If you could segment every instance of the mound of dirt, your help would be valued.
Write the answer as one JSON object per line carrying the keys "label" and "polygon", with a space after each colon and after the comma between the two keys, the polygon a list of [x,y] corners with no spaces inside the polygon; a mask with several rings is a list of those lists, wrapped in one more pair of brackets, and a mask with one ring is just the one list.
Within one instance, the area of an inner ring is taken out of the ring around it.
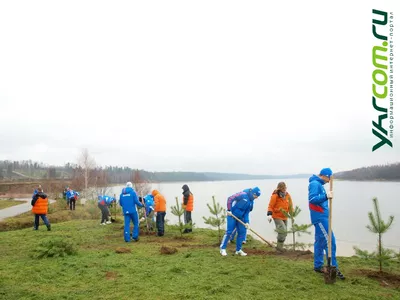
{"label": "mound of dirt", "polygon": [[115,280],[117,277],[117,273],[115,272],[107,271],[106,274],[106,279],[109,280]]}
{"label": "mound of dirt", "polygon": [[164,246],[162,246],[160,250],[161,254],[172,254],[177,253],[178,250],[175,248]]}
{"label": "mound of dirt", "polygon": [[131,253],[131,249],[129,248],[122,247],[118,247],[115,251],[115,252],[120,254],[123,253]]}
{"label": "mound of dirt", "polygon": [[300,259],[298,258],[305,259],[311,259],[313,258],[313,254],[310,250],[304,251],[297,250],[295,251],[289,251],[281,252],[283,253],[270,249],[272,250],[266,251],[268,250],[252,249],[245,249],[244,251],[248,253],[248,254],[257,255],[273,255],[285,257],[293,259]]}
{"label": "mound of dirt", "polygon": [[374,270],[371,270],[362,269],[355,271],[352,273],[359,275],[360,275],[376,280],[380,283],[381,286],[386,287],[396,288],[400,288],[400,275],[398,274],[390,273],[382,271],[382,272]]}

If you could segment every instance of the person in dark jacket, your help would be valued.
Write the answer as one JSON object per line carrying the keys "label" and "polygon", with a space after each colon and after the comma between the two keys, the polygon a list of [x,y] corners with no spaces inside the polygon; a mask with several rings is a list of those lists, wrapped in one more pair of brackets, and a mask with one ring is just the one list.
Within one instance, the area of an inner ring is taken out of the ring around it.
{"label": "person in dark jacket", "polygon": [[39,217],[42,217],[41,218],[47,227],[48,232],[49,231],[51,230],[51,226],[47,218],[48,206],[48,199],[41,186],[40,185],[37,189],[37,193],[33,195],[31,202],[32,207],[32,211],[34,214],[34,230],[38,230],[39,226]]}
{"label": "person in dark jacket", "polygon": [[189,188],[186,184],[182,186],[183,192],[182,191],[183,197],[183,202],[182,207],[184,210],[184,219],[185,225],[188,224],[189,228],[185,228],[184,232],[182,233],[187,233],[192,232],[192,218],[191,214],[193,210],[193,207],[194,197]]}

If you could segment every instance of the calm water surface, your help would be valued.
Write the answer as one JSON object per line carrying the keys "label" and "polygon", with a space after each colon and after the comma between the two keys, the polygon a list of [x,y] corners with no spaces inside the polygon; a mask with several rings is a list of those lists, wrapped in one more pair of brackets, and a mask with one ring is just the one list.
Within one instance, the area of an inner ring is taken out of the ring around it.
{"label": "calm water surface", "polygon": [[[353,245],[368,250],[374,250],[376,246],[376,236],[365,227],[369,224],[368,212],[373,211],[372,202],[372,197],[378,197],[382,217],[386,221],[390,215],[394,215],[395,219],[391,228],[383,237],[384,246],[400,251],[400,182],[367,182],[335,181],[334,186],[333,212],[332,225],[337,241],[337,256],[349,256],[354,255]],[[187,182],[195,198],[195,204],[192,217],[197,226],[208,228],[202,217],[211,215],[206,204],[212,202],[212,195],[225,209],[227,197],[246,188],[257,186],[261,189],[262,195],[255,202],[254,208],[250,215],[250,227],[266,239],[275,241],[276,237],[274,222],[267,223],[266,212],[272,191],[280,180],[245,180],[243,181],[191,182]],[[296,219],[297,224],[310,224],[310,219],[308,205],[308,178],[302,179],[292,179],[284,180],[292,197],[294,204],[300,207],[302,211]],[[177,223],[177,217],[172,215],[170,207],[175,204],[176,195],[181,200],[183,183],[164,183],[160,184],[153,184],[152,188],[158,189],[167,199],[167,218],[170,223]],[[313,243],[314,227],[310,227],[311,235],[304,234],[297,239],[301,242]],[[119,195],[123,186],[112,187],[112,193]],[[330,186],[325,185],[326,190]]]}

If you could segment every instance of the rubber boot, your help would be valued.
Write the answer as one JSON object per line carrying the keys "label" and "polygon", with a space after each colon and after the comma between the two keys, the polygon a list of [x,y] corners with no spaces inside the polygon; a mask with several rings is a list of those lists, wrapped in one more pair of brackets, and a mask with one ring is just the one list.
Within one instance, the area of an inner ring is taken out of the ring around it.
{"label": "rubber boot", "polygon": [[281,253],[285,252],[286,248],[285,250],[283,246],[284,244],[284,242],[279,242],[278,240],[276,250]]}
{"label": "rubber boot", "polygon": [[47,227],[47,230],[50,231],[51,231],[51,227],[50,223]]}

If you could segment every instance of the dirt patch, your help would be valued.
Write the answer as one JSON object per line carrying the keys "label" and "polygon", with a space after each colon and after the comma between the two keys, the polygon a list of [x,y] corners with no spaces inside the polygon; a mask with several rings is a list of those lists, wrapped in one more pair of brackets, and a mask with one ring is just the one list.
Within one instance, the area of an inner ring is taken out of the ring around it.
{"label": "dirt patch", "polygon": [[243,250],[249,254],[256,255],[274,255],[288,258],[296,260],[299,259],[313,259],[313,254],[310,250],[304,251],[297,250],[295,251],[286,251],[282,253],[272,250],[266,251],[268,250],[252,249],[245,249]]}
{"label": "dirt patch", "polygon": [[385,287],[394,288],[400,288],[400,274],[396,274],[392,273],[376,271],[377,270],[371,270],[361,269],[351,272],[354,274],[364,276],[375,280],[379,282],[381,286]]}
{"label": "dirt patch", "polygon": [[177,249],[172,247],[162,246],[160,250],[160,253],[163,254],[168,254],[166,255],[177,253],[178,250]]}
{"label": "dirt patch", "polygon": [[115,252],[120,254],[123,253],[131,253],[131,249],[129,248],[121,247],[117,247],[119,248],[116,248]]}
{"label": "dirt patch", "polygon": [[115,272],[107,271],[106,274],[106,279],[109,280],[115,280],[117,277],[117,273]]}

